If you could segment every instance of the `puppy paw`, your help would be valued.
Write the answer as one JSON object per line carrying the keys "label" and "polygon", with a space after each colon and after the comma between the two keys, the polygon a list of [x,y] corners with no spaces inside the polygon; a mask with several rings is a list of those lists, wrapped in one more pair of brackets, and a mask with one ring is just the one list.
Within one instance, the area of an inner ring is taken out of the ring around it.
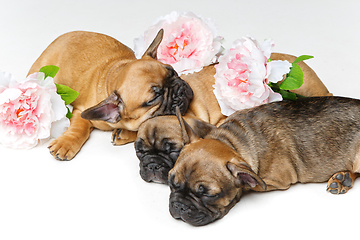
{"label": "puppy paw", "polygon": [[329,180],[327,186],[327,191],[333,194],[343,194],[353,187],[353,184],[355,180],[356,176],[355,174],[349,171],[342,171],[344,172],[339,172],[334,174]]}
{"label": "puppy paw", "polygon": [[127,130],[123,129],[114,129],[112,133],[112,144],[115,146],[123,145],[135,141],[137,136],[137,132]]}
{"label": "puppy paw", "polygon": [[114,146],[118,145],[122,145],[118,143],[120,142],[118,141],[121,141],[121,135],[120,137],[122,130],[123,129],[114,129],[112,133],[111,142]]}
{"label": "puppy paw", "polygon": [[78,143],[64,136],[61,136],[50,143],[48,147],[51,155],[56,159],[62,161],[68,161],[74,158],[75,156],[79,151],[81,147]]}

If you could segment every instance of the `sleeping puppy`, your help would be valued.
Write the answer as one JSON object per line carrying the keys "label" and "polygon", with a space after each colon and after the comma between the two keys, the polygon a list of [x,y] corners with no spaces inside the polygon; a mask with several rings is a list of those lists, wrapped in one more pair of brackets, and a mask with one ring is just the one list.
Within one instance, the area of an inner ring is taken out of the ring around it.
{"label": "sleeping puppy", "polygon": [[67,33],[59,37],[43,52],[30,69],[29,74],[39,71],[44,65],[57,65],[60,69],[55,79],[56,83],[65,85],[79,92],[79,96],[73,103],[73,115],[70,126],[64,134],[53,141],[49,145],[50,152],[57,160],[71,160],[79,151],[90,135],[93,128],[108,131],[113,130],[113,140],[117,144],[123,144],[134,141],[136,136],[133,131],[137,130],[141,123],[149,118],[160,115],[175,114],[175,106],[179,107],[182,113],[185,113],[193,96],[190,86],[179,77],[174,69],[169,65],[163,64],[156,60],[157,49],[163,37],[163,29],[158,34],[141,59],[136,59],[132,50],[110,36],[97,33],[80,31]]}
{"label": "sleeping puppy", "polygon": [[328,182],[327,191],[334,194],[344,194],[351,188],[360,171],[360,100],[337,97],[316,97],[290,101],[275,102],[250,109],[236,112],[227,118],[225,122],[216,129],[211,130],[204,138],[198,137],[178,113],[184,146],[173,168],[169,173],[169,183],[171,190],[169,207],[171,215],[175,218],[196,226],[204,225],[221,218],[239,201],[243,192],[251,190],[261,192],[275,190],[285,190],[297,182],[306,183]]}
{"label": "sleeping puppy", "polygon": [[[143,179],[148,182],[167,183],[167,173],[173,166],[180,151],[183,147],[182,139],[180,135],[180,128],[177,120],[175,116],[171,116],[164,118],[153,118],[146,121],[139,128],[135,144],[136,154],[140,161],[140,174]],[[220,108],[213,92],[213,87],[215,80],[214,76],[216,71],[214,65],[210,65],[198,73],[181,76],[190,86],[194,93],[193,99],[185,116],[186,120],[195,132],[201,137],[213,128],[209,124],[218,126],[225,120],[225,116],[221,114]],[[326,96],[331,95],[313,70],[302,61],[298,64],[302,68],[304,75],[304,83],[299,89],[292,91],[301,95],[308,96]],[[286,54],[274,53],[270,56],[274,60],[287,60],[292,63],[297,57]]]}
{"label": "sleeping puppy", "polygon": [[[140,174],[143,180],[147,182],[151,182],[167,184],[168,180],[168,172],[174,165],[184,145],[182,139],[181,131],[178,120],[175,116],[160,116],[147,121],[139,127],[138,134],[139,138],[135,143],[136,154],[140,161]],[[185,115],[184,118],[198,136],[203,137],[212,130],[215,126],[207,123],[191,116],[192,115]]]}

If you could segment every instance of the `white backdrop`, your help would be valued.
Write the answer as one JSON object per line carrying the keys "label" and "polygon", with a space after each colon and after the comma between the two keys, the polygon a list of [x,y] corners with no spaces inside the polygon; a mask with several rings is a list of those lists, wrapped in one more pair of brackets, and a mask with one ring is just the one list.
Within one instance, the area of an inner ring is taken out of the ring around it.
{"label": "white backdrop", "polygon": [[[168,211],[169,188],[164,185],[146,183],[140,178],[138,164],[133,144],[117,147],[110,145],[111,132],[94,131],[89,140],[75,159],[69,162],[58,162],[48,153],[47,142],[30,150],[13,150],[0,146],[0,239],[88,239],[195,239],[199,238],[214,239],[218,237],[241,239],[316,239],[357,237],[359,224],[357,219],[360,213],[360,180],[356,181],[354,188],[344,195],[335,196],[326,192],[326,184],[298,184],[285,191],[247,194],[223,219],[204,227],[194,227],[172,218]],[[225,38],[227,48],[236,39],[249,34],[260,40],[270,37],[275,40],[275,51],[297,55],[308,54],[316,57],[306,62],[314,69],[330,91],[336,95],[359,98],[360,82],[359,72],[360,40],[360,2],[356,0],[338,1],[304,0],[300,1],[280,0],[275,1],[267,0],[260,1],[230,0],[215,1],[205,0],[183,0],[179,1],[159,0],[146,1],[74,0],[53,1],[37,0],[21,0],[1,1],[0,8],[0,71],[10,72],[18,79],[24,78],[31,65],[52,40],[66,32],[76,30],[86,30],[104,33],[116,38],[132,48],[134,39],[144,32],[157,17],[165,15],[173,11],[191,11],[204,17],[213,18],[218,26],[219,34]]]}

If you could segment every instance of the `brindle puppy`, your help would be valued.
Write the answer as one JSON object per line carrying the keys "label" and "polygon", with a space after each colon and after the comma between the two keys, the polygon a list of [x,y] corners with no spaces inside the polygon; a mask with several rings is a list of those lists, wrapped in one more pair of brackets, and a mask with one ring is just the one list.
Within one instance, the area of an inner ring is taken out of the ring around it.
{"label": "brindle puppy", "polygon": [[198,226],[207,224],[223,217],[240,199],[243,192],[251,190],[258,191],[285,190],[297,182],[304,183],[328,182],[327,191],[336,194],[346,193],[353,185],[355,179],[360,172],[360,100],[337,97],[315,97],[306,98],[296,101],[285,101],[267,104],[248,110],[239,111],[228,117],[224,123],[219,127],[210,131],[203,139],[197,136],[186,122],[178,115],[182,131],[183,141],[185,145],[178,158],[173,169],[169,173],[169,183],[171,188],[170,203],[170,212],[173,217]]}

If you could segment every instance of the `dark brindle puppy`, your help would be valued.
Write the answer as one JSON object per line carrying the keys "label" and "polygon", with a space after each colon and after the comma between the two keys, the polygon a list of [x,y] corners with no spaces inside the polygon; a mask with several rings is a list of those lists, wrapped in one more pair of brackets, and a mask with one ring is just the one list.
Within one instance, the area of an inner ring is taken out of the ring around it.
{"label": "dark brindle puppy", "polygon": [[169,207],[172,216],[194,225],[204,225],[223,217],[240,199],[243,192],[248,190],[259,191],[283,190],[298,182],[304,183],[327,182],[327,191],[336,194],[346,193],[353,185],[355,179],[360,171],[360,100],[337,97],[318,97],[314,98],[306,98],[296,101],[286,101],[268,104],[251,109],[237,112],[232,115],[219,127],[210,131],[203,139],[197,136],[178,114],[182,131],[184,146],[173,168],[169,173],[169,182],[171,190]]}

